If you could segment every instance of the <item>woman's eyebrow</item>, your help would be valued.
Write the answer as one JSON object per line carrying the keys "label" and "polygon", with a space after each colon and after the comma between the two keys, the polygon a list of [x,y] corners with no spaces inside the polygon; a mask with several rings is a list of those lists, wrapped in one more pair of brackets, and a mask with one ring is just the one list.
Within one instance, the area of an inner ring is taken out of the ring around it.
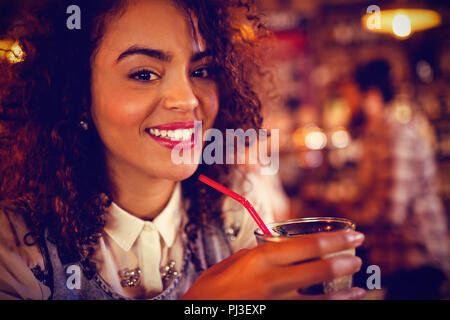
{"label": "woman's eyebrow", "polygon": [[[172,54],[165,52],[161,50],[153,49],[145,47],[137,46],[132,46],[120,54],[116,61],[116,63],[127,57],[131,55],[144,55],[153,58],[157,59],[164,62],[170,62],[172,59]],[[191,57],[190,62],[196,62],[204,58],[204,57],[208,57],[212,56],[210,49],[205,51],[197,52]]]}
{"label": "woman's eyebrow", "polygon": [[160,60],[164,62],[170,62],[172,59],[172,55],[161,50],[152,49],[144,47],[136,46],[132,46],[120,54],[116,61],[117,64],[120,60],[121,60],[131,55],[146,55],[146,56]]}
{"label": "woman's eyebrow", "polygon": [[205,57],[211,57],[212,55],[211,51],[209,50],[204,51],[198,52],[193,55],[190,60],[192,62],[196,62],[200,60]]}

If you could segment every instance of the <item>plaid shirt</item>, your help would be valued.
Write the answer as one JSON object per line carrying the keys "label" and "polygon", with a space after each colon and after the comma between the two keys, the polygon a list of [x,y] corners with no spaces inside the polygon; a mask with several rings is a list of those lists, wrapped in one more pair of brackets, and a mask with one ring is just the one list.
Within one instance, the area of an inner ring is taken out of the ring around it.
{"label": "plaid shirt", "polygon": [[356,202],[349,206],[344,206],[340,214],[351,219],[357,224],[357,229],[365,233],[366,239],[362,248],[366,250],[368,263],[378,265],[381,269],[382,274],[387,275],[397,271],[429,266],[434,266],[448,272],[449,256],[449,239],[445,210],[437,192],[436,179],[436,165],[431,147],[421,138],[418,128],[419,117],[415,116],[407,123],[398,122],[389,108],[378,123],[367,126],[362,139],[363,151],[357,174],[358,178],[359,194]]}

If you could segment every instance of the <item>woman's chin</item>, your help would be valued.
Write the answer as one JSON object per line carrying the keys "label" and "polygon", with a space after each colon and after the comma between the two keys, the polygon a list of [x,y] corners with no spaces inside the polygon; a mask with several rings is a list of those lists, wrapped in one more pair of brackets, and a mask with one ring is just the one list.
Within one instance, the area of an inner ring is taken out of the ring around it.
{"label": "woman's chin", "polygon": [[168,175],[170,175],[170,179],[176,181],[180,181],[185,180],[192,176],[198,168],[198,164],[181,164],[179,165],[173,165],[173,169],[172,167],[169,173],[168,171]]}

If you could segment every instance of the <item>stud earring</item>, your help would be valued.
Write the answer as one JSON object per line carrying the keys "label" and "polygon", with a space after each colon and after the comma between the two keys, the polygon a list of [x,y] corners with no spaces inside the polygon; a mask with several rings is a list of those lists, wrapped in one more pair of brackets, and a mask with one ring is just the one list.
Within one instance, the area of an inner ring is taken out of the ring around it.
{"label": "stud earring", "polygon": [[87,122],[83,120],[82,119],[79,123],[79,126],[85,131],[87,131],[89,128],[89,126]]}

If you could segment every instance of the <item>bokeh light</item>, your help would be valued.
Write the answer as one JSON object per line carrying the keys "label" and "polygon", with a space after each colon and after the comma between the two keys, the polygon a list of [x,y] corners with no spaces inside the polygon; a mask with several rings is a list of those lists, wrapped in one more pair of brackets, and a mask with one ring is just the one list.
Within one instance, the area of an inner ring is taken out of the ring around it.
{"label": "bokeh light", "polygon": [[399,14],[394,17],[392,21],[392,30],[395,35],[399,37],[406,37],[410,35],[411,33],[411,22],[408,16],[401,14]]}
{"label": "bokeh light", "polygon": [[345,148],[349,145],[350,141],[350,136],[348,132],[344,129],[338,129],[331,133],[331,144],[336,148]]}
{"label": "bokeh light", "polygon": [[326,146],[327,142],[327,138],[325,134],[319,129],[318,128],[315,130],[307,133],[305,137],[305,144],[309,149],[314,150],[318,150],[322,149]]}

